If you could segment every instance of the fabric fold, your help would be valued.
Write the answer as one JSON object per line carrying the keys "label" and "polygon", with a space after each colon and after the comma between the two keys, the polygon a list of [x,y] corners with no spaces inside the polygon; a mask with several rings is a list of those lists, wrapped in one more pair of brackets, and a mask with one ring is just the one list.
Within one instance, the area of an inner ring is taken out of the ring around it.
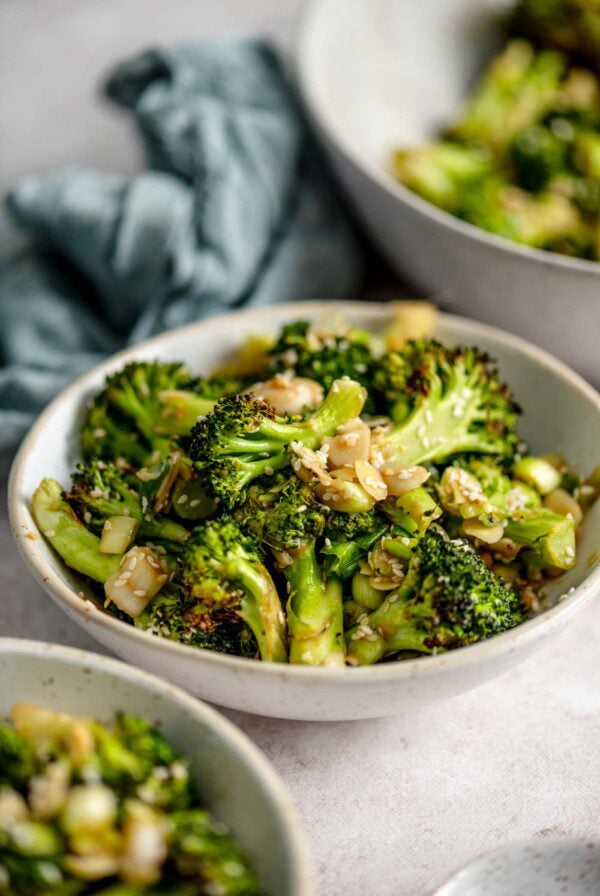
{"label": "fabric fold", "polygon": [[0,447],[14,443],[46,402],[71,379],[115,350],[166,329],[233,308],[294,299],[355,296],[361,278],[361,256],[356,240],[324,169],[323,161],[309,134],[292,91],[273,52],[261,41],[228,40],[143,52],[117,66],[106,83],[106,94],[134,115],[145,149],[149,169],[134,177],[73,168],[23,182],[8,197],[8,210],[23,232],[17,235],[9,222],[0,225]]}

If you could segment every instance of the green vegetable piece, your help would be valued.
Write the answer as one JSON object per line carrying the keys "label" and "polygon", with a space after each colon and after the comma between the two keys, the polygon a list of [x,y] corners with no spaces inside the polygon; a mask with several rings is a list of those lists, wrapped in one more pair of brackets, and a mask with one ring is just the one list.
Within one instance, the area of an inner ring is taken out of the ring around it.
{"label": "green vegetable piece", "polygon": [[407,650],[428,653],[467,645],[499,633],[521,622],[523,617],[517,593],[495,577],[468,543],[460,539],[452,540],[435,524],[421,537],[412,555],[407,573],[397,592],[387,595],[381,606],[372,613],[359,629],[350,629],[347,633],[348,662],[352,665],[372,664],[384,656]]}
{"label": "green vegetable piece", "polygon": [[68,566],[80,573],[103,584],[118,570],[121,557],[101,553],[99,549],[100,539],[87,529],[79,520],[62,496],[63,491],[61,485],[54,480],[46,478],[39,485],[32,498],[32,515],[39,529]]}
{"label": "green vegetable piece", "polygon": [[122,555],[129,547],[133,541],[139,526],[139,521],[127,516],[115,516],[107,518],[102,531],[98,550],[102,553]]}
{"label": "green vegetable piece", "polygon": [[374,588],[370,581],[370,577],[358,572],[352,577],[351,587],[352,595],[356,603],[369,610],[374,610],[381,604],[384,598],[384,592]]}
{"label": "green vegetable piece", "polygon": [[207,495],[198,478],[196,477],[190,480],[178,479],[173,489],[172,498],[173,511],[180,518],[187,521],[199,521],[213,516],[217,510],[218,504],[214,499]]}
{"label": "green vegetable piece", "polygon": [[288,567],[286,576],[290,586],[290,594],[287,605],[287,615],[290,638],[290,663],[320,666],[343,666],[345,651],[343,632],[342,584],[334,578],[324,581],[313,550],[301,549],[294,558],[294,562]]}
{"label": "green vegetable piece", "polygon": [[297,441],[312,449],[318,448],[325,436],[332,435],[342,423],[359,415],[365,403],[366,391],[358,382],[342,379],[336,381],[322,403],[307,417],[299,422],[289,422],[277,416],[269,405],[250,394],[227,396],[219,401],[212,412],[195,425],[189,450],[202,484],[210,495],[219,499],[228,510],[240,504],[243,499],[246,488],[257,478],[289,466],[291,458],[288,448],[292,442]]}
{"label": "green vegetable piece", "polygon": [[540,457],[527,456],[516,461],[513,468],[514,475],[536,490],[541,495],[545,495],[559,487],[561,483],[561,474],[551,463]]}
{"label": "green vegetable piece", "polygon": [[238,618],[251,629],[257,641],[261,657],[265,661],[282,662],[287,661],[285,619],[277,591],[269,572],[261,561],[255,541],[244,533],[233,520],[222,519],[202,523],[192,531],[179,560],[179,572],[184,587],[191,598],[197,600],[198,604],[194,611],[199,623],[207,630],[218,628],[220,622]]}
{"label": "green vegetable piece", "polygon": [[532,566],[541,568],[552,567],[566,570],[575,566],[576,558],[575,525],[572,519],[542,508],[530,510],[524,510],[513,515],[507,522],[505,535],[517,543],[528,547],[527,558]]}
{"label": "green vegetable piece", "polygon": [[393,516],[394,520],[408,533],[412,535],[425,532],[431,523],[442,515],[442,510],[425,488],[419,487],[396,499],[396,511]]}

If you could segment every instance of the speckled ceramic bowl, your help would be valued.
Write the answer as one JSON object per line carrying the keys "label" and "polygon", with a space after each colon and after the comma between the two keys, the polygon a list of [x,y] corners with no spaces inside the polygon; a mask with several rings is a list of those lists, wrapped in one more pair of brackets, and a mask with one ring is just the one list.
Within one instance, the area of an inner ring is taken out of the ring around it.
{"label": "speckled ceramic bowl", "polygon": [[[78,597],[83,585],[38,534],[30,512],[30,497],[44,474],[66,483],[76,460],[77,428],[85,399],[100,388],[107,373],[135,358],[183,359],[195,372],[206,372],[226,358],[249,332],[277,330],[283,323],[300,317],[313,318],[323,311],[323,302],[283,305],[237,313],[171,331],[118,354],[74,383],[44,411],[22,444],[12,470],[9,492],[9,510],[16,543],[32,573],[58,604],[95,638],[134,664],[154,672],[213,702],[258,714],[305,720],[359,719],[415,710],[424,704],[442,700],[480,684],[526,658],[559,632],[600,589],[600,501],[586,518],[580,538],[578,566],[551,587],[546,612],[511,631],[465,649],[399,663],[386,663],[367,668],[327,669],[265,663],[206,651],[162,639],[138,630]],[[499,360],[501,373],[514,390],[524,410],[521,431],[534,452],[554,451],[565,455],[581,472],[589,472],[600,459],[600,396],[577,375],[545,353],[515,337],[463,318],[441,315],[436,334],[443,342],[477,345]],[[329,302],[327,308],[341,308],[352,322],[375,332],[391,319],[388,307],[375,303]],[[572,593],[562,601],[558,598],[572,589]]]}
{"label": "speckled ceramic bowl", "polygon": [[553,352],[596,383],[600,383],[598,340],[600,329],[600,263],[527,248],[461,221],[417,196],[397,181],[390,172],[391,151],[398,146],[424,143],[456,119],[479,71],[500,44],[502,19],[510,3],[506,0],[313,0],[305,4],[296,40],[296,74],[302,97],[334,170],[367,229],[396,270],[423,293],[435,295],[455,311],[508,329]]}
{"label": "speckled ceramic bowl", "polygon": [[566,839],[551,839],[509,845],[486,855],[460,871],[438,890],[432,896],[597,896],[600,892],[600,843]]}
{"label": "speckled ceramic bowl", "polygon": [[205,802],[219,819],[227,823],[252,860],[268,896],[310,896],[314,893],[308,848],[296,811],[281,781],[258,749],[229,722],[212,709],[165,682],[126,664],[91,653],[45,643],[13,639],[0,639],[0,720],[7,718],[15,701],[32,702],[49,708],[110,721],[118,709],[140,715],[158,725],[171,743],[190,757],[192,770],[198,779]]}

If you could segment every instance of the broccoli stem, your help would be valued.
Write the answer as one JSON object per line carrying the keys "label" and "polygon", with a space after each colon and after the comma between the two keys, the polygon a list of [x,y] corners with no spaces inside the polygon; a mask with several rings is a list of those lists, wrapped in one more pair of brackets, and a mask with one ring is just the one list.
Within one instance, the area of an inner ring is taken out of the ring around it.
{"label": "broccoli stem", "polygon": [[412,594],[411,586],[405,584],[399,590],[385,599],[379,608],[372,612],[365,623],[371,631],[364,636],[358,626],[347,632],[347,652],[352,665],[369,665],[378,662],[384,655],[406,650],[414,650],[424,654],[432,652],[424,645],[427,635],[416,628],[414,613],[407,613],[404,600]]}
{"label": "broccoli stem", "polygon": [[[335,381],[322,403],[303,423],[298,425],[298,439],[307,447],[313,449],[319,446],[323,438],[334,433],[339,425],[350,419],[357,417],[363,409],[367,395],[365,388],[359,385],[356,381],[344,377]],[[267,431],[272,424],[277,428],[278,424],[266,421]],[[284,433],[290,431],[289,424],[282,427]],[[293,435],[290,441],[295,440]]]}
{"label": "broccoli stem", "polygon": [[239,582],[243,589],[243,595],[241,599],[241,616],[246,625],[250,628],[256,639],[262,661],[287,663],[286,635],[280,599],[272,579],[262,564],[253,564],[238,557],[229,557],[226,571],[231,578]]}
{"label": "broccoli stem", "polygon": [[287,612],[290,637],[290,663],[320,666],[344,666],[345,648],[343,634],[343,609],[341,584],[334,576],[326,582],[323,578],[316,557],[314,540],[299,548],[289,552],[293,562],[284,569],[289,589]]}
{"label": "broccoli stem", "polygon": [[544,568],[550,566],[565,570],[572,568],[575,564],[576,554],[575,527],[573,520],[568,517],[557,514],[544,508],[520,511],[508,520],[505,531],[507,537],[527,548],[527,557],[533,567]]}
{"label": "broccoli stem", "polygon": [[87,529],[79,520],[62,496],[63,488],[55,479],[44,478],[32,496],[32,514],[39,529],[68,566],[80,573],[104,584],[119,568],[121,556],[104,554],[99,551],[100,539]]}
{"label": "broccoli stem", "polygon": [[214,400],[199,396],[190,391],[173,389],[160,392],[158,397],[161,407],[160,415],[154,426],[154,432],[158,435],[172,436],[177,435],[187,435],[199,418],[204,416],[210,412],[216,403]]}

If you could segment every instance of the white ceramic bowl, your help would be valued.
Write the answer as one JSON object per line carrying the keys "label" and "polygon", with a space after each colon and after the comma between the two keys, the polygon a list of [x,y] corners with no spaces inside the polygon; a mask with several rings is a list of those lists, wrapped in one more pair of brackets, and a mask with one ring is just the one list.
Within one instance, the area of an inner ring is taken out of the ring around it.
{"label": "white ceramic bowl", "polygon": [[548,840],[531,840],[502,847],[487,854],[461,870],[431,896],[516,896],[522,894],[533,896],[596,896],[600,891],[600,843],[596,842],[554,837]]}
{"label": "white ceramic bowl", "polygon": [[[100,388],[107,373],[135,358],[183,360],[196,372],[206,372],[229,355],[249,331],[275,332],[283,323],[300,317],[313,318],[325,308],[322,302],[281,305],[233,314],[176,329],[118,354],[74,383],[43,412],[22,444],[11,473],[9,508],[13,532],[20,550],[32,573],[58,604],[95,638],[130,662],[154,672],[215,703],[263,715],[308,720],[358,719],[411,711],[424,704],[449,697],[481,683],[525,658],[561,629],[600,588],[600,552],[600,520],[600,501],[586,519],[582,533],[579,565],[551,587],[548,611],[509,632],[465,649],[406,662],[382,664],[368,668],[334,670],[264,663],[210,652],[168,641],[138,630],[77,597],[82,585],[41,537],[30,539],[37,531],[30,512],[30,497],[42,476],[49,475],[66,484],[76,461],[77,427],[85,398]],[[515,391],[524,410],[522,433],[534,451],[556,451],[566,456],[581,472],[589,472],[600,458],[600,396],[578,376],[545,353],[506,333],[458,317],[441,316],[436,336],[451,343],[475,344],[499,359],[503,376]],[[377,303],[327,302],[327,308],[340,307],[352,322],[374,331],[383,327],[391,315],[388,307]],[[576,591],[559,603],[559,596],[573,587]]]}
{"label": "white ceramic bowl", "polygon": [[419,290],[451,304],[451,309],[508,329],[555,353],[596,383],[600,382],[600,264],[523,247],[463,222],[423,200],[397,182],[387,169],[393,147],[423,143],[456,117],[478,71],[497,46],[499,15],[509,4],[502,0],[314,0],[308,3],[299,28],[295,60],[299,86],[308,111],[336,173],[366,227],[396,270]]}
{"label": "white ceramic bowl", "polygon": [[247,851],[268,896],[309,896],[313,894],[311,862],[305,837],[297,813],[283,784],[262,754],[247,738],[217,712],[163,681],[123,663],[88,652],[40,642],[0,638],[0,722],[7,718],[15,701],[26,701],[74,714],[92,715],[101,721],[110,721],[118,710],[143,716],[158,726],[170,742],[189,757],[205,803],[230,829]]}

